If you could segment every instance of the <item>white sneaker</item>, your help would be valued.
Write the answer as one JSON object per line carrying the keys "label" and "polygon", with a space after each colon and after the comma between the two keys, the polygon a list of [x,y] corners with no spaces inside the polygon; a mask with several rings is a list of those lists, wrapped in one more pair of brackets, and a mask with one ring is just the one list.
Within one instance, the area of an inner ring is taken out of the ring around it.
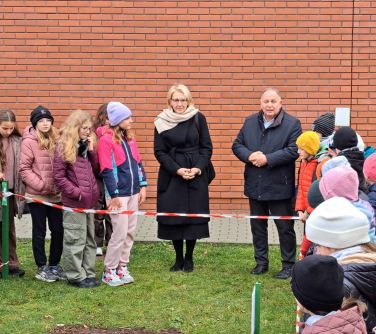
{"label": "white sneaker", "polygon": [[103,256],[103,251],[101,247],[97,247],[96,250],[96,256]]}
{"label": "white sneaker", "polygon": [[127,268],[127,266],[120,266],[122,267],[118,268],[116,272],[118,276],[123,283],[123,284],[127,284],[135,282],[134,281],[134,279],[129,272]]}
{"label": "white sneaker", "polygon": [[103,282],[108,285],[113,287],[120,286],[124,284],[120,279],[116,272],[116,269],[110,269],[103,272],[102,277],[102,282]]}

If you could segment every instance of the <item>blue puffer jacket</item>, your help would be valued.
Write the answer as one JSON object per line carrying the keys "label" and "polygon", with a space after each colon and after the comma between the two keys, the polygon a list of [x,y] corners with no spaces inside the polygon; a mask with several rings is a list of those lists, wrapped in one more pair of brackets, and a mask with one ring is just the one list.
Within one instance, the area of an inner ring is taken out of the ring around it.
{"label": "blue puffer jacket", "polygon": [[[232,149],[237,158],[245,163],[244,180],[245,178],[244,192],[247,197],[262,201],[290,199],[294,196],[295,186],[295,161],[298,157],[298,149],[296,143],[298,137],[302,131],[300,121],[296,118],[287,114],[282,108],[271,126],[265,130],[262,111],[247,118],[232,146]],[[266,155],[268,163],[262,167],[256,167],[248,161],[249,154],[256,151],[261,151]]]}
{"label": "blue puffer jacket", "polygon": [[376,183],[372,184],[374,185],[369,186],[368,191],[368,200],[369,202],[372,206],[376,214]]}

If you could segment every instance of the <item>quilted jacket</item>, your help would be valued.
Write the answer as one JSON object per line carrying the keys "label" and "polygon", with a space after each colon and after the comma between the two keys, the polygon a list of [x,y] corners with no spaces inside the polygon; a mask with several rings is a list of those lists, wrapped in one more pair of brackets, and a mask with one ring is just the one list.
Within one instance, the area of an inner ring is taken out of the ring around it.
{"label": "quilted jacket", "polygon": [[60,193],[54,183],[53,170],[53,157],[47,149],[41,149],[38,142],[35,129],[29,125],[24,131],[21,147],[20,162],[20,174],[26,186],[26,193],[38,195],[55,195]]}
{"label": "quilted jacket", "polygon": [[356,306],[344,311],[339,311],[334,314],[326,316],[322,318],[310,326],[306,326],[303,331],[302,334],[356,334],[367,334],[366,327],[364,320],[357,307]]}
{"label": "quilted jacket", "polygon": [[99,198],[99,192],[96,180],[95,175],[99,168],[98,160],[96,151],[88,151],[88,158],[77,156],[76,161],[72,164],[68,163],[62,159],[59,153],[59,148],[57,147],[55,151],[54,164],[54,178],[56,186],[61,190],[62,196],[62,201],[63,205],[74,208],[83,208],[87,209],[94,208]]}
{"label": "quilted jacket", "polygon": [[301,163],[299,174],[298,189],[295,207],[295,211],[306,211],[310,214],[313,210],[308,203],[308,192],[311,185],[313,179],[316,179],[316,168],[318,163],[318,159],[313,159],[309,161],[304,159]]}

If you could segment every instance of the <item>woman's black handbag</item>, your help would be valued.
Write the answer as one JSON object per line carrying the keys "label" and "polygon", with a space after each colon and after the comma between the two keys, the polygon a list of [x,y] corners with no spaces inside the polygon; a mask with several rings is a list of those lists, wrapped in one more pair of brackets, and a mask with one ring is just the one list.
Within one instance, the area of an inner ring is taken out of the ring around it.
{"label": "woman's black handbag", "polygon": [[208,184],[209,184],[213,181],[216,175],[214,167],[210,159],[208,163],[206,170],[207,168]]}
{"label": "woman's black handbag", "polygon": [[[206,168],[207,175],[208,179],[208,184],[210,184],[214,179],[216,175],[216,173],[213,165],[211,161],[210,159]],[[195,122],[198,132],[199,130],[199,125],[198,114],[197,114],[193,117],[195,117]]]}

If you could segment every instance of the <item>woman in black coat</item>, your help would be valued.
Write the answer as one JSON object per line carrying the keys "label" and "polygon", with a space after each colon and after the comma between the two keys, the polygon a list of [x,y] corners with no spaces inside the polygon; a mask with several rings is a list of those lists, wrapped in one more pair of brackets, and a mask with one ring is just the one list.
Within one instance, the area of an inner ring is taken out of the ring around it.
{"label": "woman in black coat", "polygon": [[[154,152],[156,158],[160,164],[157,186],[157,212],[194,213],[209,213],[208,166],[212,153],[212,144],[205,116],[194,107],[190,91],[185,85],[177,84],[171,87],[168,93],[168,108],[158,115],[155,121]],[[176,262],[169,270],[174,271],[182,270],[189,272],[193,270],[193,252],[197,239],[209,237],[208,217],[195,218],[158,216],[158,238],[172,240],[176,254]],[[183,243],[186,239],[186,253],[183,257]]]}

